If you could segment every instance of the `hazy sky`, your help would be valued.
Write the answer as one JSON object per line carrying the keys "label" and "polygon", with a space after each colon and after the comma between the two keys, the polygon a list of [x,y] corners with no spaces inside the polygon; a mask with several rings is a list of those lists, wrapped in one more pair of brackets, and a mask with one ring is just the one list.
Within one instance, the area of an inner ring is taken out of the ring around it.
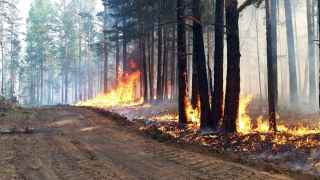
{"label": "hazy sky", "polygon": [[31,0],[20,0],[20,2],[18,6],[19,11],[20,10],[22,16],[26,21],[26,19],[28,15],[29,7],[30,9]]}

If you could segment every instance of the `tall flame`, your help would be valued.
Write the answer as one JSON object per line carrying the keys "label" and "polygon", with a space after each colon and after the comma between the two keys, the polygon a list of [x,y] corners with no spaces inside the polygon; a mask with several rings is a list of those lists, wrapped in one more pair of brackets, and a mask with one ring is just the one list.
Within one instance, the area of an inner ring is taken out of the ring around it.
{"label": "tall flame", "polygon": [[105,108],[117,106],[131,106],[141,104],[144,102],[143,98],[139,97],[138,96],[136,92],[140,92],[137,89],[139,88],[140,82],[140,73],[141,72],[138,71],[134,72],[129,75],[127,74],[119,80],[118,81],[117,86],[111,90],[106,94],[99,95],[93,99],[88,100],[83,102],[80,102],[75,105],[79,106],[85,106],[94,107]]}
{"label": "tall flame", "polygon": [[198,126],[200,126],[200,101],[198,101],[195,108],[194,109],[191,103],[188,99],[185,99],[186,107],[186,112],[188,120],[189,121],[197,125]]}
{"label": "tall flame", "polygon": [[250,132],[252,127],[251,126],[251,119],[247,113],[247,108],[251,101],[252,101],[253,97],[251,96],[244,96],[240,98],[239,109],[239,116],[237,122],[237,130],[240,134],[241,133],[245,134]]}

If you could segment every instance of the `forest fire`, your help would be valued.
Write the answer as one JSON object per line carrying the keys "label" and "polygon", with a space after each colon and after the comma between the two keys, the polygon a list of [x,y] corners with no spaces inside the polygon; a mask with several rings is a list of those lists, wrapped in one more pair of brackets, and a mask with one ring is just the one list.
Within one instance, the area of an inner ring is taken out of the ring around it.
{"label": "forest fire", "polygon": [[[248,107],[252,102],[253,101],[253,97],[251,96],[241,97],[239,111],[238,127],[237,131],[242,134],[247,134],[256,132],[261,133],[268,133],[269,131],[269,123],[267,118],[266,120],[263,116],[259,116],[256,120],[256,125],[257,126],[253,127],[253,119],[249,116],[249,112],[247,111]],[[312,128],[306,127],[302,125],[295,125],[291,127],[285,124],[285,120],[281,120],[281,117],[278,121],[277,127],[279,132],[281,133],[288,134],[296,136],[301,136],[320,133],[320,129],[318,128]]]}
{"label": "forest fire", "polygon": [[142,104],[145,100],[136,93],[140,85],[140,73],[141,72],[137,71],[130,74],[131,75],[125,74],[119,81],[118,79],[118,84],[111,90],[106,94],[99,95],[93,99],[88,100],[83,102],[80,102],[75,105],[79,106],[85,106],[103,108],[107,108],[116,106],[119,107],[132,106]]}
{"label": "forest fire", "polygon": [[[248,109],[249,105],[254,101],[254,97],[249,95],[250,96],[242,96],[240,99],[239,113],[239,117],[237,121],[237,132],[242,135],[246,135],[259,133],[262,136],[269,133],[269,124],[268,119],[261,115],[256,119],[250,118],[250,113]],[[287,134],[287,135],[300,137],[302,136],[316,134],[320,133],[320,128],[313,128],[300,124],[292,126],[287,125],[284,120],[280,118],[277,126],[280,134]],[[199,128],[200,124],[200,105],[198,104],[196,108],[193,108],[189,100],[186,101],[187,107],[187,115],[188,119],[192,124],[191,128]],[[177,113],[173,113],[169,114],[164,114],[152,117],[153,120],[158,121],[177,121],[178,117]],[[281,136],[274,138],[274,142],[284,143],[286,138],[280,138]]]}

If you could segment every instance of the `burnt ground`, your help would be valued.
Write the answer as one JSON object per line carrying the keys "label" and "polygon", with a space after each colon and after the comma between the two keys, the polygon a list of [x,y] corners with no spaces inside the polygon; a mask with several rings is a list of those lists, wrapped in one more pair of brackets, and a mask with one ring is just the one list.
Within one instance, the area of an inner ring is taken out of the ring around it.
{"label": "burnt ground", "polygon": [[31,133],[22,133],[0,134],[0,180],[83,180],[135,179],[139,180],[146,179],[166,179],[170,180],[183,179],[272,179],[291,179],[287,176],[271,173],[224,160],[206,153],[197,152],[188,147],[176,146],[169,143],[162,143],[150,138],[139,131],[138,125],[129,123],[115,115],[107,113],[99,113],[91,109],[68,107],[49,107],[38,109],[16,109],[0,113],[0,130],[13,128],[17,130],[26,128],[33,129]]}

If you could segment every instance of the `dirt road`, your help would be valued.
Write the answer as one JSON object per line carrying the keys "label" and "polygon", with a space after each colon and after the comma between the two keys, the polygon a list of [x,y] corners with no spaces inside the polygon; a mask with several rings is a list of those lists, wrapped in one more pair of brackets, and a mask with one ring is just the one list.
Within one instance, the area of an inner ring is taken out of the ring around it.
{"label": "dirt road", "polygon": [[34,110],[18,110],[24,112],[17,112],[9,114],[0,114],[0,128],[7,127],[15,127],[19,128],[28,127],[34,127],[34,133],[30,134],[0,135],[0,180],[10,180],[14,179],[23,180],[98,180],[121,179],[151,180],[154,179],[183,180],[188,179],[260,179],[264,180],[269,179],[287,179],[287,177],[259,171],[237,164],[220,160],[214,157],[167,145],[148,138],[143,136],[133,127],[121,124],[110,116],[105,116],[90,110],[80,108],[66,107],[58,107]]}

